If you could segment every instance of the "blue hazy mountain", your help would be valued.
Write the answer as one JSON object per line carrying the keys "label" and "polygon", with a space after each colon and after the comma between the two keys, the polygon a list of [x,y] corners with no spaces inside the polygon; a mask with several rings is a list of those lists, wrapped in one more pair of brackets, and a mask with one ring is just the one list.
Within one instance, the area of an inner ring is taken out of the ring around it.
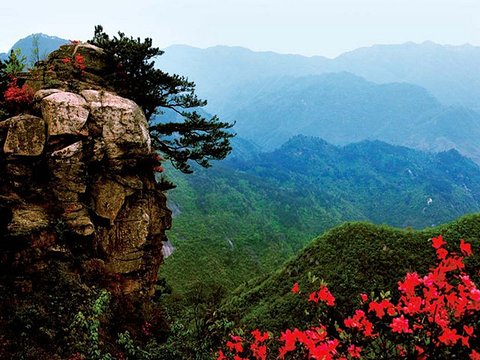
{"label": "blue hazy mountain", "polygon": [[285,76],[302,76],[320,73],[327,70],[326,66],[329,62],[328,58],[318,57],[310,58],[298,55],[280,55],[273,52],[254,52],[248,49],[240,47],[217,46],[206,49],[200,49],[188,46],[176,45],[165,49],[165,53],[156,60],[157,66],[168,72],[181,74],[196,82],[198,94],[202,97],[208,99],[209,104],[208,109],[221,113],[223,109],[228,109],[232,104],[228,99],[233,91],[244,85],[248,85],[253,81],[257,82],[261,79],[272,79]]}
{"label": "blue hazy mountain", "polygon": [[342,70],[352,72],[369,80],[380,83],[393,82],[405,82],[419,85],[425,88],[441,102],[450,105],[461,105],[480,110],[480,47],[468,45],[458,46],[441,45],[430,42],[425,42],[421,44],[416,44],[411,42],[400,45],[378,45],[366,48],[361,48],[344,54],[333,60],[332,71]]}
{"label": "blue hazy mountain", "polygon": [[0,60],[5,60],[8,56],[9,52],[14,49],[20,49],[22,54],[27,57],[27,62],[30,63],[32,62],[32,52],[34,44],[34,38],[36,37],[38,41],[39,54],[40,58],[44,58],[51,52],[57,49],[61,46],[69,42],[70,41],[55,36],[51,36],[41,33],[33,34],[26,37],[17,41],[10,49],[7,53],[0,53]]}
{"label": "blue hazy mountain", "polygon": [[264,150],[271,150],[297,134],[319,136],[336,145],[365,140],[379,140],[429,151],[442,151],[454,148],[478,162],[480,158],[480,147],[477,140],[480,133],[480,117],[476,110],[480,107],[480,48],[468,45],[460,46],[445,46],[426,42],[421,44],[381,45],[358,49],[333,59],[278,54],[271,52],[254,52],[244,48],[219,46],[206,49],[178,46],[169,47],[156,64],[167,71],[184,74],[197,83],[198,94],[209,100],[208,111],[219,114],[223,119],[237,122],[235,129],[239,135],[259,144]]}
{"label": "blue hazy mountain", "polygon": [[344,71],[351,72],[376,83],[407,82],[424,87],[441,102],[447,105],[461,105],[476,109],[480,108],[480,47],[468,45],[458,46],[439,45],[431,42],[425,42],[421,44],[409,43],[397,45],[378,45],[358,49],[341,55],[333,59],[318,56],[312,57],[279,54],[271,52],[254,52],[244,48],[220,46],[203,49],[177,45],[167,48],[165,54],[158,61],[159,66],[169,71],[188,75],[191,79],[197,83],[200,94],[209,100],[217,111],[228,105],[223,103],[224,92],[250,81],[265,78],[288,76],[302,76]]}
{"label": "blue hazy mountain", "polygon": [[334,144],[341,145],[364,140],[379,140],[429,151],[443,151],[454,148],[476,161],[480,161],[480,145],[477,140],[480,135],[480,114],[462,106],[447,106],[442,104],[427,91],[419,86],[403,83],[377,84],[348,73],[334,73],[321,75],[300,77],[284,77],[269,81],[264,79],[244,85],[231,94],[229,100],[230,106],[221,113],[225,120],[236,121],[235,131],[241,136],[256,143],[266,150],[274,149],[293,136],[300,134],[320,137]]}

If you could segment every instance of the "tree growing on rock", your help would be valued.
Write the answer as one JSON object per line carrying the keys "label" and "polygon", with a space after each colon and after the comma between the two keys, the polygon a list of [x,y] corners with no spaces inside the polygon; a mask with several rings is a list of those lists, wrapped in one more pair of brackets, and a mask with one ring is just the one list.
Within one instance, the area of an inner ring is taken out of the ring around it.
{"label": "tree growing on rock", "polygon": [[[152,39],[147,38],[143,41],[139,38],[128,37],[120,31],[117,36],[111,37],[105,33],[102,26],[96,26],[94,36],[90,43],[104,49],[107,61],[107,74],[105,78],[107,84],[115,89],[120,95],[133,100],[143,109],[150,124],[150,130],[154,147],[165,155],[176,168],[186,173],[192,173],[189,161],[193,161],[204,167],[210,167],[210,160],[219,160],[225,158],[231,150],[230,140],[235,135],[228,130],[234,125],[219,120],[217,116],[207,118],[199,113],[198,108],[205,106],[207,102],[198,98],[195,92],[195,84],[184,77],[175,74],[171,75],[155,68],[153,59],[163,54],[160,49],[152,46]],[[173,112],[179,120],[165,121],[154,116],[165,111]]]}
{"label": "tree growing on rock", "polygon": [[6,72],[6,65],[1,59],[0,61],[0,120],[2,120],[8,116],[8,113],[5,106],[4,97],[4,92],[7,90],[9,82],[9,78]]}
{"label": "tree growing on rock", "polygon": [[8,59],[4,62],[0,60],[0,121],[12,115],[7,103],[11,98],[22,99],[23,95],[27,95],[23,89],[17,85],[17,76],[24,70],[26,62],[26,57],[22,55],[20,49],[15,49],[10,52]]}
{"label": "tree growing on rock", "polygon": [[9,75],[13,77],[19,76],[17,75],[26,69],[26,62],[27,61],[26,56],[23,55],[20,49],[15,49],[10,51],[9,58],[6,60],[5,65],[5,72]]}

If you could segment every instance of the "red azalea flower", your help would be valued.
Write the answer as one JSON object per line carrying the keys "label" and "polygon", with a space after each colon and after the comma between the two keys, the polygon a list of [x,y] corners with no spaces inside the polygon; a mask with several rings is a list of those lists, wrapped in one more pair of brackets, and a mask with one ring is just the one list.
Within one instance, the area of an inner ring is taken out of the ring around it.
{"label": "red azalea flower", "polygon": [[331,293],[328,289],[328,288],[324,286],[319,290],[318,295],[319,299],[326,303],[329,306],[334,306],[335,300],[334,296]]}
{"label": "red azalea flower", "polygon": [[470,355],[470,360],[480,360],[480,353],[474,350],[473,350],[471,354]]}
{"label": "red azalea flower", "polygon": [[472,254],[471,244],[470,243],[466,243],[462,238],[460,241],[460,249],[463,255],[466,256],[471,256]]}
{"label": "red azalea flower", "polygon": [[361,348],[356,346],[352,344],[352,345],[349,346],[348,351],[351,357],[354,358],[361,358],[361,353],[360,355],[361,349]]}
{"label": "red azalea flower", "polygon": [[292,293],[296,294],[298,293],[300,289],[299,290],[299,285],[297,281],[293,286],[291,290]]}
{"label": "red azalea flower", "polygon": [[463,328],[465,332],[468,336],[472,336],[473,334],[474,329],[473,326],[470,326],[464,325]]}
{"label": "red azalea flower", "polygon": [[438,248],[436,252],[437,256],[438,259],[442,259],[441,260],[446,258],[448,254],[448,251],[442,248]]}
{"label": "red azalea flower", "polygon": [[256,342],[263,342],[269,339],[269,335],[268,332],[264,332],[263,334],[257,329],[253,331],[252,330],[252,334]]}
{"label": "red azalea flower", "polygon": [[446,243],[443,239],[442,235],[440,235],[437,237],[432,238],[432,245],[434,249],[438,249],[446,245]]}
{"label": "red azalea flower", "polygon": [[443,343],[448,346],[452,345],[453,346],[461,337],[456,333],[458,332],[454,329],[444,328],[443,331],[442,335],[438,337],[439,341]]}
{"label": "red azalea flower", "polygon": [[393,332],[402,333],[410,333],[414,332],[409,328],[408,318],[406,320],[402,314],[401,316],[393,319],[391,324],[390,327],[391,327]]}

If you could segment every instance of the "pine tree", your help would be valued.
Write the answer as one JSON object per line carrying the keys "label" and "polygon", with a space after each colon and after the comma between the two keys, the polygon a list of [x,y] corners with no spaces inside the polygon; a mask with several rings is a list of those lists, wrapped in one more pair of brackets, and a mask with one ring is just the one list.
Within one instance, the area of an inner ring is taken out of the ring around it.
{"label": "pine tree", "polygon": [[[154,147],[165,155],[173,164],[177,168],[186,173],[192,172],[189,161],[194,161],[204,167],[210,167],[210,160],[217,160],[225,158],[231,150],[230,139],[235,135],[228,130],[234,125],[225,122],[221,122],[217,116],[206,118],[199,113],[198,109],[206,105],[206,101],[199,99],[195,93],[195,84],[184,77],[175,74],[171,75],[155,68],[153,59],[164,54],[160,49],[152,46],[152,39],[147,38],[143,41],[139,38],[128,37],[120,31],[117,36],[111,37],[105,33],[102,26],[95,26],[94,38],[88,42],[104,49],[107,61],[107,73],[106,78],[107,84],[115,89],[120,95],[134,100],[144,111],[149,123]],[[166,121],[161,118],[164,111],[170,111],[177,115],[180,121]]]}
{"label": "pine tree", "polygon": [[18,76],[21,72],[25,70],[27,61],[26,56],[23,55],[20,49],[14,49],[10,51],[9,58],[6,60],[5,65],[6,65],[5,72],[11,76],[14,77]]}
{"label": "pine tree", "polygon": [[0,62],[0,121],[8,117],[8,113],[4,100],[4,94],[8,87],[9,81],[10,80],[8,75],[6,71],[6,65],[1,59]]}

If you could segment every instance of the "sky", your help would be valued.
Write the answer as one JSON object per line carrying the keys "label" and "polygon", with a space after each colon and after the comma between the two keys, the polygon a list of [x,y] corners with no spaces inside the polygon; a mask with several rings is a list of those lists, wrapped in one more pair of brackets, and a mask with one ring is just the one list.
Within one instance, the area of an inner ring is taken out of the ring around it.
{"label": "sky", "polygon": [[151,37],[155,45],[164,48],[174,44],[184,44],[203,48],[218,45],[242,46],[257,51],[264,51],[333,57],[356,48],[378,44],[395,44],[411,41],[415,42],[432,41],[442,44],[460,45],[467,43],[480,46],[480,0],[169,0],[119,0],[113,1],[91,0],[74,1],[46,0],[0,1],[0,52],[6,52],[16,41],[33,33],[43,33],[73,40],[87,40],[92,37],[94,26],[101,23],[107,33],[113,34],[120,30],[128,35],[144,38]]}

